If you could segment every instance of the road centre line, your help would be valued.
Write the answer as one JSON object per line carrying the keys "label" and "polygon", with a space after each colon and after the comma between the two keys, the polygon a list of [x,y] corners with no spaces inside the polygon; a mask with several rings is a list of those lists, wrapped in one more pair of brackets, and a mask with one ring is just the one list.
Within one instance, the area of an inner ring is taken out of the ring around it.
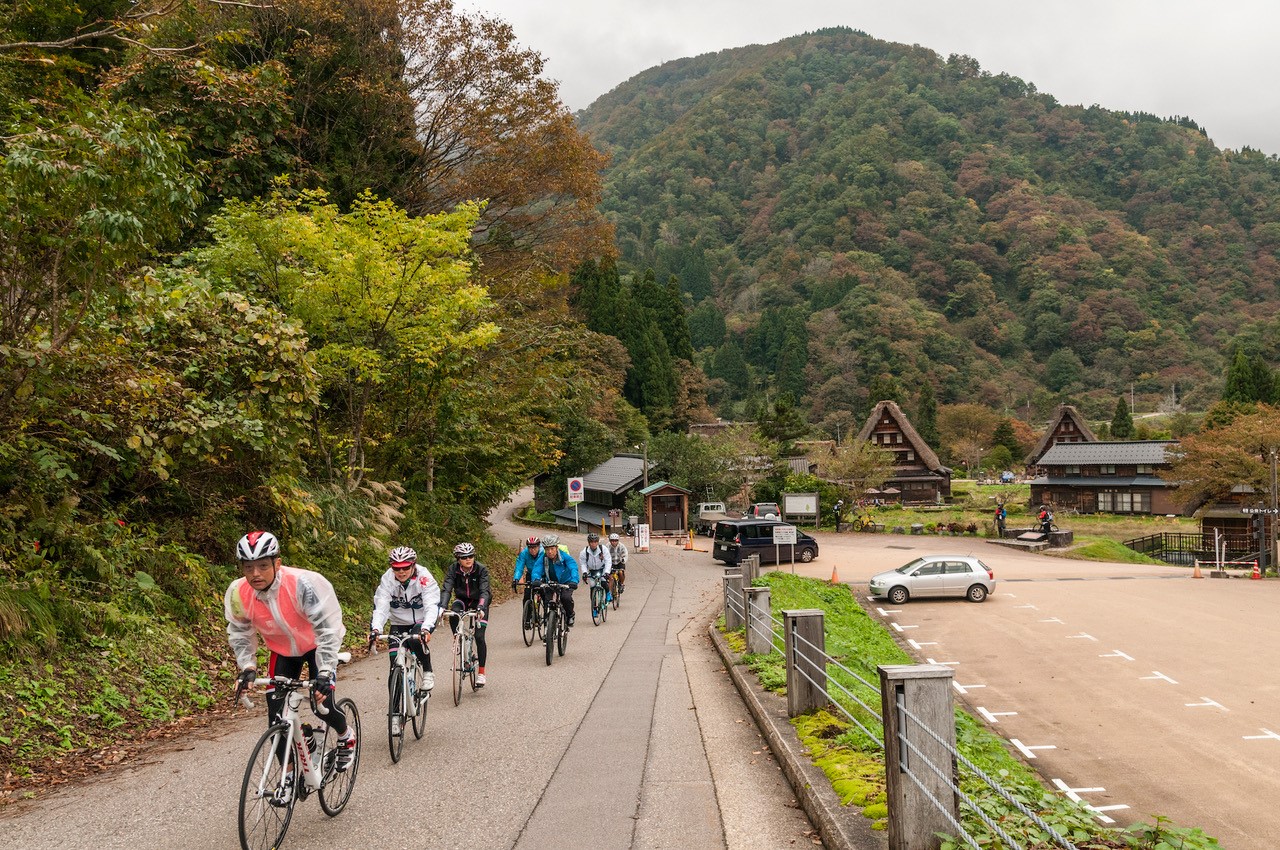
{"label": "road centre line", "polygon": [[1217,702],[1207,697],[1202,696],[1201,698],[1205,702],[1197,703],[1191,703],[1183,704],[1187,707],[1215,707],[1225,711],[1230,711],[1229,709]]}
{"label": "road centre line", "polygon": [[1178,682],[1167,676],[1157,671],[1153,671],[1153,675],[1150,676],[1138,677],[1142,680],[1163,680],[1174,685],[1178,684]]}
{"label": "road centre line", "polygon": [[1056,749],[1056,745],[1025,745],[1019,739],[1011,738],[1010,742],[1022,752],[1026,758],[1031,759],[1037,758],[1034,751]]}
{"label": "road centre line", "polygon": [[1113,657],[1125,658],[1124,659],[1131,662],[1136,659],[1117,649],[1110,653],[1106,654],[1102,654],[1098,657],[1106,658]]}
{"label": "road centre line", "polygon": [[976,710],[990,723],[995,724],[999,723],[998,717],[1009,716],[1015,716],[1019,713],[1013,711],[997,712],[992,712],[984,707],[979,706]]}

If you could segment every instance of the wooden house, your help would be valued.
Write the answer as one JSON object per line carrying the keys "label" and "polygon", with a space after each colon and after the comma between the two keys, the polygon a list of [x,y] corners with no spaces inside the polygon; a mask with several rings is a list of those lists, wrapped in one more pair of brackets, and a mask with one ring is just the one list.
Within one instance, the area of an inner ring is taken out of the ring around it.
{"label": "wooden house", "polygon": [[1178,445],[1176,441],[1143,441],[1107,442],[1094,440],[1087,442],[1059,442],[1044,452],[1037,465],[1038,475],[1031,482],[1031,507],[1046,503],[1058,511],[1073,509],[1083,513],[1103,513],[1164,515],[1180,512],[1173,499],[1174,485],[1158,476],[1158,472],[1169,469],[1171,464],[1166,455],[1167,448]]}
{"label": "wooden house", "polygon": [[1061,443],[1095,442],[1097,439],[1082,416],[1074,406],[1066,404],[1059,404],[1048,424],[1045,433],[1027,458],[1028,467],[1034,467],[1050,448]]}
{"label": "wooden house", "polygon": [[873,410],[857,437],[885,450],[892,452],[895,460],[894,471],[881,490],[881,496],[888,495],[887,501],[901,501],[905,503],[933,503],[950,500],[952,470],[942,465],[935,451],[925,443],[899,406],[894,401],[880,401]]}

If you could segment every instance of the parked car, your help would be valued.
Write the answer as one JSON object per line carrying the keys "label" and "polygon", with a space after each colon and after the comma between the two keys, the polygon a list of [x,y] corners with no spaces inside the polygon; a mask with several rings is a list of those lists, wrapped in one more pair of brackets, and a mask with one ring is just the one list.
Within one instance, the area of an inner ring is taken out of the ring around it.
{"label": "parked car", "polygon": [[747,512],[747,516],[751,518],[770,519],[780,519],[782,515],[778,503],[767,502],[765,503],[756,503],[751,505]]}
{"label": "parked car", "polygon": [[894,570],[875,575],[870,579],[869,590],[872,597],[888,599],[891,604],[901,605],[913,598],[925,598],[953,596],[966,598],[973,602],[983,602],[995,589],[994,571],[976,557],[953,555],[929,555],[920,557]]}
{"label": "parked car", "polygon": [[[794,548],[789,544],[774,545],[773,528],[785,524],[777,520],[747,519],[717,521],[714,534],[713,558],[733,566],[752,554],[758,554],[762,564],[782,561],[791,562]],[[819,554],[818,542],[810,535],[797,528],[794,549],[794,560],[806,563],[813,561]]]}
{"label": "parked car", "polygon": [[723,502],[705,502],[697,504],[697,516],[695,528],[698,533],[713,536],[715,524],[722,520],[739,517],[741,514],[728,512]]}

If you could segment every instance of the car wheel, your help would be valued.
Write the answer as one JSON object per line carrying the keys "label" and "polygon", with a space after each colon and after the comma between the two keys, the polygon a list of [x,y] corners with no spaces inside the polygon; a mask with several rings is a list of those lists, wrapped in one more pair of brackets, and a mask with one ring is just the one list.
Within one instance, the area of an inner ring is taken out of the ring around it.
{"label": "car wheel", "polygon": [[801,562],[806,563],[812,562],[815,558],[815,554],[813,550],[809,548],[801,549],[800,556]]}
{"label": "car wheel", "polygon": [[975,584],[968,589],[967,595],[967,599],[972,602],[979,603],[983,602],[987,597],[988,593],[987,589],[981,584]]}
{"label": "car wheel", "polygon": [[905,604],[909,598],[909,594],[906,588],[901,586],[895,586],[888,592],[887,597],[891,604],[898,605]]}

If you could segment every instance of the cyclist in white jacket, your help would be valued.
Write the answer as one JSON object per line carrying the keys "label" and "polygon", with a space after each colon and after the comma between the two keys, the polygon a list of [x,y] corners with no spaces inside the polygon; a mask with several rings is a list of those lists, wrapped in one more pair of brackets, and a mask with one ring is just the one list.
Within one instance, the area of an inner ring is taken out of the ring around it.
{"label": "cyclist in white jacket", "polygon": [[592,532],[587,535],[587,546],[582,549],[578,559],[583,582],[590,576],[593,582],[605,582],[607,587],[608,578],[612,570],[612,561],[609,548],[601,543],[598,533]]}
{"label": "cyclist in white jacket", "polygon": [[[371,620],[369,642],[375,641],[390,619],[389,635],[412,635],[401,645],[414,653],[424,670],[423,689],[429,691],[435,686],[428,644],[435,628],[441,592],[439,585],[426,567],[417,564],[416,552],[408,547],[396,547],[389,554],[389,568],[382,576],[374,595],[374,612]],[[396,664],[396,649],[389,652],[391,668]]]}

